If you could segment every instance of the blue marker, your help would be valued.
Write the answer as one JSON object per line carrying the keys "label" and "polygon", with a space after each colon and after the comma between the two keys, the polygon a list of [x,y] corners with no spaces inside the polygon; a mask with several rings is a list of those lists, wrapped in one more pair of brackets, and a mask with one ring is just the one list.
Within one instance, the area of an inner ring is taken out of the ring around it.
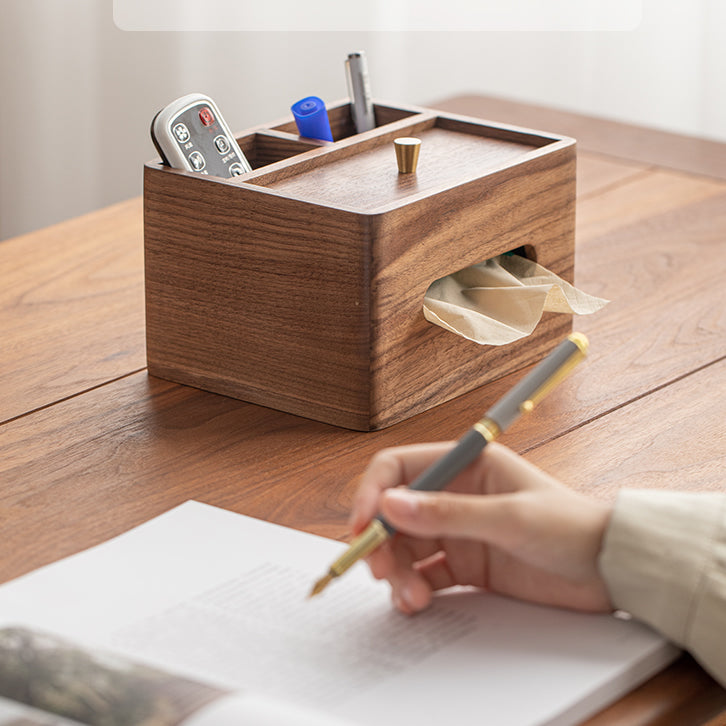
{"label": "blue marker", "polygon": [[326,108],[324,102],[319,98],[314,96],[310,96],[299,101],[292,106],[291,110],[294,116],[299,133],[303,137],[323,140],[332,142],[333,139]]}

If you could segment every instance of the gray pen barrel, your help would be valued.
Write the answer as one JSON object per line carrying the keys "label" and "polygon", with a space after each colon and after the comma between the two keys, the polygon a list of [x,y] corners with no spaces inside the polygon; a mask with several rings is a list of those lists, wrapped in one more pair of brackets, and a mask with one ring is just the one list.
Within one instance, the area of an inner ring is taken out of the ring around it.
{"label": "gray pen barrel", "polygon": [[[492,434],[491,438],[508,427],[526,410],[531,410],[535,397],[540,397],[561,379],[578,360],[586,353],[587,339],[580,334],[573,334],[559,345],[526,376],[488,411],[477,426],[481,426],[485,422],[493,423],[498,431],[491,431],[488,426],[483,427]],[[479,455],[488,442],[488,438],[475,427],[465,434],[451,451],[426,470],[408,487],[420,491],[437,491],[443,489]],[[390,535],[396,530],[380,516],[376,517]]]}
{"label": "gray pen barrel", "polygon": [[[477,458],[487,444],[486,438],[475,429],[471,429],[461,438],[453,449],[427,469],[410,485],[410,489],[421,491],[438,491],[444,488],[460,473]],[[388,524],[382,516],[378,518],[390,535],[395,532],[395,528]]]}
{"label": "gray pen barrel", "polygon": [[580,349],[577,344],[570,339],[566,339],[555,348],[552,352],[490,409],[486,412],[485,417],[495,422],[501,431],[507,429],[522,413],[522,405],[540,391],[547,382],[552,380],[574,354],[578,353]]}
{"label": "gray pen barrel", "polygon": [[[586,354],[588,345],[587,337],[579,333],[574,333],[559,345],[525,378],[487,412],[484,417],[469,430],[447,454],[427,469],[410,485],[411,489],[422,491],[437,491],[443,489],[476,459],[486,445],[525,411],[531,411],[534,405],[565,377]],[[369,525],[350,545],[346,553],[333,564],[326,575],[315,584],[311,595],[319,594],[332,578],[341,574],[354,562],[370,553],[396,530],[379,515]]]}

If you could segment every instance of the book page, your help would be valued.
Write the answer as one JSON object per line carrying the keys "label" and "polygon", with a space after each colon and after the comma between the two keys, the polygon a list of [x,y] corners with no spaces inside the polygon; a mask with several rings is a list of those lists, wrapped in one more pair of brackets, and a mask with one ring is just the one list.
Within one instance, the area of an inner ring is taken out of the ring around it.
{"label": "book page", "polygon": [[359,724],[436,723],[575,724],[662,667],[678,652],[644,626],[608,616],[588,615],[530,605],[482,593],[463,592],[437,598],[432,609],[410,618],[391,609],[387,585],[373,580],[361,563],[314,600],[306,599],[311,586],[345,545],[190,501],[113,540],[0,587],[2,622],[20,621],[82,640],[101,643],[121,653],[199,680],[253,694],[272,703],[285,702]]}
{"label": "book page", "polygon": [[[338,705],[407,670],[465,636],[473,634],[477,619],[471,614],[452,609],[439,602],[420,617],[410,618],[395,611],[384,598],[370,599],[367,586],[342,580],[339,587],[331,587],[327,596],[310,601],[306,597],[311,581],[309,575],[286,566],[265,564],[162,612],[113,633],[113,646],[153,659],[162,654],[169,663],[201,671],[215,682],[322,709]],[[179,632],[187,634],[182,641],[178,636]]]}

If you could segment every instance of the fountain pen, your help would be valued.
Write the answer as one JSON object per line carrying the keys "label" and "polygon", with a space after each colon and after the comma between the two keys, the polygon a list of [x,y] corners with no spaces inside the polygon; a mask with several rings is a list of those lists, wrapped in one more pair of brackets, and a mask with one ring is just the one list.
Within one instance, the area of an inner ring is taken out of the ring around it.
{"label": "fountain pen", "polygon": [[[513,423],[521,414],[530,412],[538,402],[569,374],[572,369],[586,356],[588,345],[587,339],[583,334],[573,333],[563,341],[526,376],[488,410],[484,416],[472,426],[449,452],[426,470],[410,484],[411,489],[425,491],[437,491],[442,489],[479,456],[485,446]],[[368,527],[350,543],[349,547],[330,567],[328,571],[313,587],[309,597],[317,595],[335,578],[340,576],[356,562],[369,554],[395,533],[394,528],[379,515],[372,520]]]}

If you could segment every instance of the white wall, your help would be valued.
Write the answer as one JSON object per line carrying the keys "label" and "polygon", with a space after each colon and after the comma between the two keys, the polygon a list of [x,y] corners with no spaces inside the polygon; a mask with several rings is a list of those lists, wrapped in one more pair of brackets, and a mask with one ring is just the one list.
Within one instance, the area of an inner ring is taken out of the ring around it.
{"label": "white wall", "polygon": [[643,22],[633,32],[309,33],[165,33],[120,31],[113,25],[112,0],[0,0],[0,129],[0,240],[139,194],[143,162],[156,156],[147,132],[151,118],[160,107],[177,96],[197,89],[215,98],[234,131],[286,115],[292,102],[312,93],[330,101],[346,96],[343,60],[350,50],[367,50],[374,97],[422,105],[453,94],[472,92],[488,93],[726,141],[726,42],[726,2],[722,0],[643,0]]}

